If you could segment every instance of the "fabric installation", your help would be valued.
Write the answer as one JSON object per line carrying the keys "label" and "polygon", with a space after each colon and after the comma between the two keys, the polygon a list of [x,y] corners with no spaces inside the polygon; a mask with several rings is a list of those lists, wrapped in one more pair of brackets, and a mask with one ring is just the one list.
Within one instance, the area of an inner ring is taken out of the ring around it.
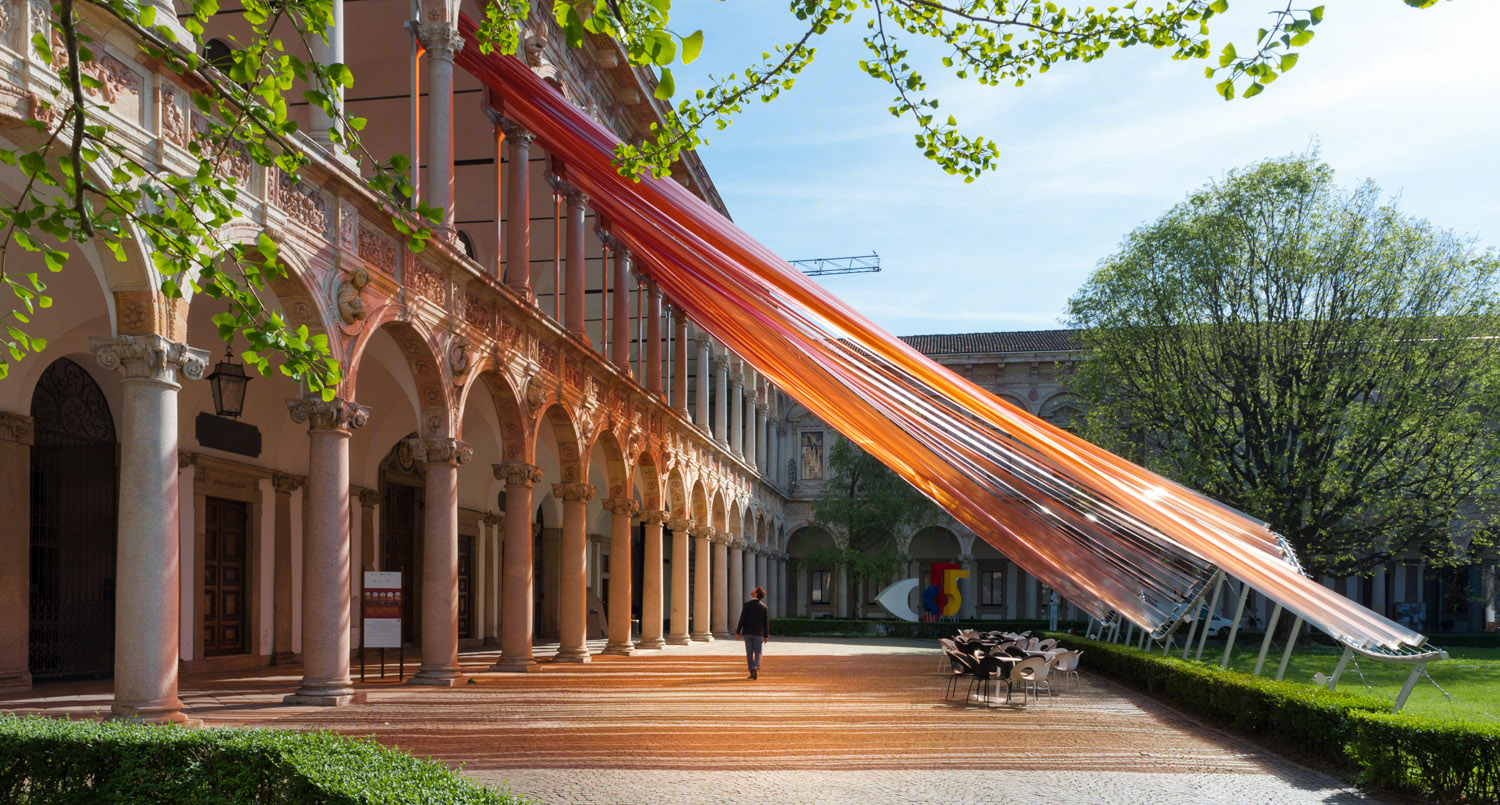
{"label": "fabric installation", "polygon": [[[674,181],[622,178],[610,161],[617,139],[513,57],[481,54],[471,47],[460,52],[457,62],[491,89],[507,116],[526,126],[556,159],[565,180],[583,190],[611,232],[630,248],[638,270],[650,276],[691,318],[817,416],[878,458],[1006,556],[1073,603],[1101,620],[1116,613],[1150,632],[1169,627],[1198,602],[1220,568],[1353,648],[1380,653],[1410,651],[1426,638],[1359,605],[1304,576],[1287,544],[1263,524],[1022,412],[948,371],[866,320]],[[465,18],[460,33],[475,42],[475,25]]]}

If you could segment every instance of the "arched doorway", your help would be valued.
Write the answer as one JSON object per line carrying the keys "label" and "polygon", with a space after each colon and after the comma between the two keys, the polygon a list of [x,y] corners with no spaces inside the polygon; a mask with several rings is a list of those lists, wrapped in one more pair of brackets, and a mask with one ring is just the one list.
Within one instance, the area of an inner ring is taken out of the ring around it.
{"label": "arched doorway", "polygon": [[64,357],[51,364],[42,374],[32,396],[30,412],[35,424],[35,442],[31,450],[30,589],[29,669],[36,682],[109,677],[113,670],[117,524],[117,449],[115,428],[108,401],[96,381],[78,364]]}
{"label": "arched doorway", "polygon": [[380,463],[381,525],[380,570],[401,573],[402,595],[402,642],[412,643],[420,639],[418,600],[422,553],[419,549],[424,518],[425,482],[420,464],[416,461],[407,440],[403,438],[396,443]]}

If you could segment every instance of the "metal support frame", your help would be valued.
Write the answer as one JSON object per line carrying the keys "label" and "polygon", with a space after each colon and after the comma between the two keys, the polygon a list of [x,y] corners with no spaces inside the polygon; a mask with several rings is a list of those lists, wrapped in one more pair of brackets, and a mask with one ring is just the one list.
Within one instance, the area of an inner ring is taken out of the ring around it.
{"label": "metal support frame", "polygon": [[1276,603],[1268,620],[1266,630],[1252,676],[1260,676],[1276,627],[1283,609],[1281,603]]}
{"label": "metal support frame", "polygon": [[1201,601],[1195,602],[1194,611],[1194,619],[1190,626],[1183,646],[1182,659],[1187,659],[1192,647],[1200,625],[1200,620],[1198,616],[1202,605]]}
{"label": "metal support frame", "polygon": [[1407,699],[1413,690],[1419,678],[1425,674],[1425,661],[1414,665],[1397,698],[1392,713],[1399,712],[1404,705]]}
{"label": "metal support frame", "polygon": [[1276,681],[1282,681],[1292,653],[1300,633],[1304,620],[1301,615],[1297,615],[1294,620],[1290,636],[1283,652],[1281,660],[1275,678]]}
{"label": "metal support frame", "polygon": [[1211,596],[1204,622],[1204,627],[1200,635],[1194,661],[1201,661],[1205,645],[1209,635],[1222,590],[1226,577],[1221,575]]}
{"label": "metal support frame", "polygon": [[1227,669],[1230,658],[1247,602],[1251,586],[1241,581],[1240,593],[1230,633],[1226,643],[1221,661],[1221,668]]}
{"label": "metal support frame", "polygon": [[1353,649],[1349,647],[1345,647],[1331,677],[1325,687],[1330,691],[1336,690],[1338,684],[1349,662],[1353,656]]}

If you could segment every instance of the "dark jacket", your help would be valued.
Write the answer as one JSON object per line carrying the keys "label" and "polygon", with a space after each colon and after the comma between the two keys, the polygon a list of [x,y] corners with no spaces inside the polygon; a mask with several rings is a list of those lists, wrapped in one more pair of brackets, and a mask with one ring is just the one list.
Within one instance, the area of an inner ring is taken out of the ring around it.
{"label": "dark jacket", "polygon": [[769,616],[767,606],[759,599],[751,599],[743,607],[736,630],[737,635],[759,636],[764,638],[769,637]]}

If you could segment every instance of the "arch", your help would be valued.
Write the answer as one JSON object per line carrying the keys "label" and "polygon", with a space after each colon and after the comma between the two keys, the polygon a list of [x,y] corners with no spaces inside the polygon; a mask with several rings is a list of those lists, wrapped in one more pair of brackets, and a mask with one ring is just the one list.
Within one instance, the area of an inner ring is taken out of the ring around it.
{"label": "arch", "polygon": [[994,396],[1024,412],[1030,412],[1030,406],[1022,399],[1014,395],[1002,392],[996,392]]}
{"label": "arch", "polygon": [[943,526],[934,525],[925,527],[913,534],[907,548],[908,555],[915,560],[954,560],[961,553],[961,542],[954,532]]}
{"label": "arch", "polygon": [[660,474],[654,456],[649,452],[643,452],[636,460],[633,475],[636,488],[640,495],[643,511],[660,511],[666,508]]}
{"label": "arch", "polygon": [[563,483],[582,482],[586,479],[582,439],[576,421],[568,410],[560,403],[554,402],[545,409],[537,422],[537,431],[533,441],[539,444],[541,440],[542,429],[547,427],[554,438],[557,446],[560,478]]}
{"label": "arch", "polygon": [[727,530],[728,522],[727,508],[722,490],[715,490],[712,499],[712,507],[710,513],[709,525],[716,529],[723,531]]}
{"label": "arch", "polygon": [[1070,430],[1084,415],[1083,405],[1070,392],[1059,392],[1046,399],[1038,409],[1038,416],[1053,424]]}
{"label": "arch", "polygon": [[668,510],[674,518],[688,518],[689,506],[689,499],[682,471],[680,465],[672,468],[668,476],[666,485]]}
{"label": "arch", "polygon": [[393,305],[378,312],[376,316],[390,316],[382,321],[368,321],[351,351],[346,371],[346,387],[351,397],[357,400],[357,377],[370,342],[376,332],[385,332],[392,338],[405,359],[416,387],[419,416],[419,433],[423,436],[458,436],[458,425],[450,396],[446,362],[440,359],[438,350],[432,346],[438,341],[424,330],[419,322],[401,320],[394,317],[396,310]]}
{"label": "arch", "polygon": [[691,518],[694,522],[700,525],[709,525],[709,509],[708,498],[704,483],[701,478],[694,482],[692,493]]}
{"label": "arch", "polygon": [[602,453],[605,479],[593,479],[596,484],[602,480],[601,491],[606,492],[603,496],[612,498],[633,496],[633,473],[629,472],[629,467],[619,440],[615,433],[607,429],[601,428],[588,449],[591,464],[595,453]]}
{"label": "arch", "polygon": [[470,388],[481,385],[487,389],[500,426],[502,460],[506,462],[529,462],[535,459],[535,443],[527,423],[521,396],[508,375],[502,372],[490,370],[478,373],[478,383],[470,383],[464,393],[462,405],[466,404]]}
{"label": "arch", "polygon": [[728,508],[728,518],[725,530],[737,537],[743,539],[744,535],[743,522],[743,514],[740,502],[737,500],[731,502]]}
{"label": "arch", "polygon": [[[322,335],[328,338],[328,345],[333,358],[340,361],[344,339],[330,337],[337,331],[332,317],[337,316],[322,300],[336,297],[338,287],[319,289],[315,281],[316,275],[307,259],[297,249],[281,240],[273,239],[276,243],[278,262],[284,270],[283,274],[269,278],[266,284],[280,302],[287,322],[293,327],[306,325],[311,336]],[[251,252],[257,251],[260,235],[269,233],[260,224],[244,219],[236,219],[220,228],[217,234],[220,239],[229,244],[250,247]],[[330,272],[335,281],[340,276],[338,271]]]}

